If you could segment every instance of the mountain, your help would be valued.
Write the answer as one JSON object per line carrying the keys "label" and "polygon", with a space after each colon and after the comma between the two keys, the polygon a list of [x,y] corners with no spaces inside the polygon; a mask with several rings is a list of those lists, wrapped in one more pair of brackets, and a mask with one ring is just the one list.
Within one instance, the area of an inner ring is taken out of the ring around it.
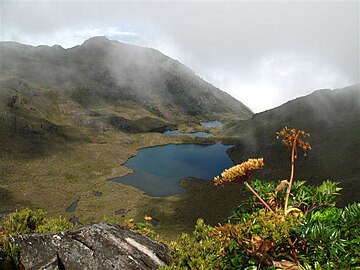
{"label": "mountain", "polygon": [[308,140],[313,147],[307,159],[300,157],[296,163],[295,178],[301,180],[305,179],[314,184],[327,179],[335,181],[340,181],[343,188],[342,195],[343,203],[351,201],[358,200],[360,192],[360,168],[359,164],[360,136],[360,85],[358,84],[341,89],[331,90],[318,90],[309,95],[292,100],[276,108],[253,115],[251,119],[230,124],[226,128],[227,135],[237,137],[240,143],[228,151],[233,160],[238,163],[250,157],[265,157],[266,168],[257,173],[258,178],[277,179],[285,179],[290,177],[290,153],[276,138],[276,132],[286,126],[301,129],[312,134]]}
{"label": "mountain", "polygon": [[82,45],[67,49],[57,46],[39,46],[35,47],[12,42],[0,42],[0,139],[5,143],[0,146],[0,153],[19,152],[23,151],[33,154],[39,154],[51,144],[61,145],[66,140],[76,140],[86,132],[102,132],[118,130],[129,133],[137,133],[153,131],[163,131],[174,127],[181,122],[208,120],[221,120],[229,118],[246,119],[253,114],[246,106],[229,95],[203,80],[183,64],[164,55],[157,50],[125,44],[102,37],[95,37],[85,41]]}
{"label": "mountain", "polygon": [[18,78],[55,92],[66,94],[73,101],[85,108],[92,108],[102,106],[120,106],[132,104],[142,107],[157,116],[170,120],[177,120],[195,116],[201,118],[222,118],[230,115],[245,119],[250,117],[252,113],[247,107],[229,95],[203,80],[183,64],[164,55],[157,50],[125,44],[102,37],[95,37],[85,41],[82,45],[67,49],[57,46],[39,46],[35,47],[9,42],[0,43],[1,57],[1,74],[3,78]]}

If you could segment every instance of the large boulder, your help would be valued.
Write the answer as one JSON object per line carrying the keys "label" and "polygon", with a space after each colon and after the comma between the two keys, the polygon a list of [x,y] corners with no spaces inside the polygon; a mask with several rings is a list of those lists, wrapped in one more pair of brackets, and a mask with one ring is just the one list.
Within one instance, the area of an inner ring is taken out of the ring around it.
{"label": "large boulder", "polygon": [[20,249],[20,260],[25,269],[95,269],[99,270],[104,269],[156,269],[170,262],[170,258],[167,254],[168,250],[166,246],[145,236],[136,233],[128,229],[103,223],[99,223],[82,227],[69,231],[52,234],[37,233],[24,235],[14,239],[14,244]]}

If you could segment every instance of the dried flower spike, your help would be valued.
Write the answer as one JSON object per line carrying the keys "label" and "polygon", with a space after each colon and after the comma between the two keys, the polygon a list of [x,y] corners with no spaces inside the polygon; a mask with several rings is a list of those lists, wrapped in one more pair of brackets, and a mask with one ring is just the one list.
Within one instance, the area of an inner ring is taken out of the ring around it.
{"label": "dried flower spike", "polygon": [[277,134],[276,138],[281,140],[282,144],[284,144],[288,149],[292,149],[292,148],[295,142],[296,147],[297,147],[301,148],[304,152],[304,156],[307,156],[307,152],[311,149],[311,145],[307,142],[306,142],[302,139],[305,138],[310,137],[310,133],[306,133],[305,131],[301,130],[297,130],[293,128],[284,127],[281,131],[275,133]]}
{"label": "dried flower spike", "polygon": [[281,139],[281,141],[291,152],[291,172],[290,179],[288,183],[288,187],[286,193],[284,210],[286,215],[287,213],[288,203],[292,185],[294,180],[295,165],[295,161],[297,158],[297,148],[301,148],[304,152],[304,156],[307,156],[307,152],[312,149],[309,143],[304,141],[303,138],[310,137],[310,134],[302,130],[297,130],[294,128],[290,129],[285,126],[281,131],[277,132],[277,139]]}
{"label": "dried flower spike", "polygon": [[214,177],[214,181],[215,185],[223,185],[230,182],[241,183],[242,183],[248,180],[252,175],[254,171],[259,169],[263,167],[264,165],[263,158],[259,158],[257,159],[248,159],[248,161],[246,161],[240,164],[234,166],[228,169],[227,169],[221,173],[221,177],[219,176]]}
{"label": "dried flower spike", "polygon": [[214,177],[214,185],[223,185],[230,182],[239,183],[239,184],[244,183],[247,188],[253,193],[270,212],[274,212],[271,208],[247,182],[247,180],[251,177],[255,170],[261,169],[264,165],[263,158],[256,159],[250,159],[242,163],[232,167],[222,172],[221,177],[219,176]]}

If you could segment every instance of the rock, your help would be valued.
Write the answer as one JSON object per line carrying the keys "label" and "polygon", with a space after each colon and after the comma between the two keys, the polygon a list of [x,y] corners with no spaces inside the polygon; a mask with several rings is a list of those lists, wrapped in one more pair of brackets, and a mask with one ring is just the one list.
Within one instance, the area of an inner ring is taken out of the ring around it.
{"label": "rock", "polygon": [[120,138],[121,141],[125,143],[130,144],[131,142],[131,138],[127,136]]}
{"label": "rock", "polygon": [[97,223],[72,230],[55,234],[47,234],[37,233],[24,235],[14,239],[13,243],[19,248],[21,261],[25,269],[95,269],[99,270],[118,269],[156,269],[169,263],[170,259],[167,247],[161,243],[136,233],[128,229],[104,223]]}

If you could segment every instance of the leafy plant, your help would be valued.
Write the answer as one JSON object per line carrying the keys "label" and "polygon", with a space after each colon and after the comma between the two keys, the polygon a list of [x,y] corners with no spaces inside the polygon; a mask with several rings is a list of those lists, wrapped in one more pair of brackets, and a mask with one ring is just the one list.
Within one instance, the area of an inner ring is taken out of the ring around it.
{"label": "leafy plant", "polygon": [[[215,185],[223,185],[229,183],[244,184],[255,196],[241,203],[237,210],[233,212],[226,223],[213,228],[208,226],[206,235],[199,239],[195,239],[188,235],[184,235],[178,243],[174,244],[172,255],[179,269],[206,269],[202,265],[211,265],[210,269],[220,269],[213,266],[221,264],[221,269],[244,269],[248,270],[263,269],[287,269],[291,270],[310,269],[360,269],[360,204],[353,204],[343,209],[335,208],[336,199],[341,189],[338,182],[325,181],[319,186],[308,186],[305,181],[294,181],[295,161],[298,156],[298,149],[303,149],[305,156],[311,148],[310,144],[303,140],[311,135],[303,131],[286,128],[277,133],[283,144],[291,150],[291,171],[290,180],[267,182],[256,180],[250,182],[250,178],[256,170],[264,166],[263,159],[251,159],[224,171],[221,175],[214,178]],[[198,250],[207,251],[213,257],[197,252]],[[200,260],[200,265],[189,263]],[[211,231],[212,238],[205,240]],[[212,243],[208,249],[205,243]],[[196,251],[190,248],[195,245]]]}
{"label": "leafy plant", "polygon": [[151,216],[145,215],[144,217],[144,221],[146,222],[137,222],[136,224],[134,219],[129,219],[125,220],[127,229],[128,228],[134,230],[134,231],[153,239],[158,240],[160,239],[159,235],[157,234],[153,225],[151,224],[152,218]]}
{"label": "leafy plant", "polygon": [[303,249],[299,257],[300,262],[304,265],[304,269],[311,267],[321,269],[360,269],[360,203],[354,203],[342,209],[333,207],[325,208],[309,213],[302,221],[299,225],[293,229],[299,239],[303,239]]}
{"label": "leafy plant", "polygon": [[47,218],[46,213],[42,210],[33,210],[26,208],[19,211],[17,211],[6,216],[1,220],[0,233],[0,266],[1,270],[6,264],[10,267],[14,267],[19,265],[19,250],[10,242],[11,237],[35,232],[52,233],[73,228],[73,224],[64,218]]}
{"label": "leafy plant", "polygon": [[36,228],[36,232],[47,233],[55,233],[57,232],[71,229],[74,225],[68,220],[64,218],[60,217],[56,218],[50,219],[45,219],[45,221]]}
{"label": "leafy plant", "polygon": [[6,228],[10,235],[18,235],[30,233],[36,231],[37,227],[44,223],[46,215],[44,211],[40,210],[32,210],[27,208],[20,211],[17,211],[8,215],[3,218],[2,222],[2,226]]}
{"label": "leafy plant", "polygon": [[172,263],[168,266],[161,268],[164,270],[177,269],[175,270],[184,269],[224,269],[225,265],[221,261],[222,258],[219,252],[222,248],[221,242],[213,236],[217,229],[205,224],[203,220],[199,219],[196,224],[194,231],[190,234],[183,233],[177,242],[171,242],[170,245],[172,259]]}

